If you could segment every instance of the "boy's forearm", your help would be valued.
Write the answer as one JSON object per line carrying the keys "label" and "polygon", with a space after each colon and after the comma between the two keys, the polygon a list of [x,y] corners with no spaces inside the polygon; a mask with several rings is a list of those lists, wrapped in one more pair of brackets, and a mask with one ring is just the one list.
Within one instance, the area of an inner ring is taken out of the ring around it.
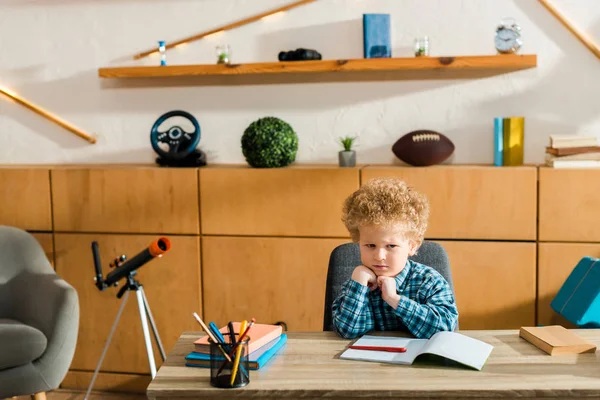
{"label": "boy's forearm", "polygon": [[352,280],[344,284],[342,294],[334,302],[332,309],[332,316],[333,324],[340,335],[346,338],[355,338],[373,329],[373,320],[370,309],[368,305],[368,293],[370,289]]}
{"label": "boy's forearm", "polygon": [[440,331],[452,331],[456,326],[458,319],[458,313],[454,304],[438,303],[440,304],[433,303],[421,304],[404,296],[400,296],[396,309],[396,314],[411,333],[418,338],[428,338]]}

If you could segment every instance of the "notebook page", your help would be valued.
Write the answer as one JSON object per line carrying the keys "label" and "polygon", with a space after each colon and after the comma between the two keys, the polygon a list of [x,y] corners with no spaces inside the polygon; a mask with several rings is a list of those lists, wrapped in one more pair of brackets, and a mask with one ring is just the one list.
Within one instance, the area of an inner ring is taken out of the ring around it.
{"label": "notebook page", "polygon": [[476,369],[480,371],[491,353],[493,346],[489,344],[456,332],[451,332],[443,331],[435,334],[429,341],[426,347],[422,349],[422,353],[429,353],[438,355]]}
{"label": "notebook page", "polygon": [[407,347],[406,353],[398,353],[382,351],[360,350],[348,349],[339,357],[342,359],[347,359],[363,361],[368,361],[401,364],[411,364],[415,358],[420,352],[423,346],[427,343],[427,339],[415,339],[396,337],[389,337],[365,335],[352,345],[369,346]]}

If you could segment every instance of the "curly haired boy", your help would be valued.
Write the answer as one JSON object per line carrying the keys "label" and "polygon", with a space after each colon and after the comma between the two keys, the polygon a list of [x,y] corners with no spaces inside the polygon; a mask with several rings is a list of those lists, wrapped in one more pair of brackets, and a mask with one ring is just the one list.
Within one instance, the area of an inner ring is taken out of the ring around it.
{"label": "curly haired boy", "polygon": [[334,301],[332,307],[333,324],[339,334],[346,338],[355,338],[372,330],[385,331],[407,331],[418,338],[428,338],[437,332],[454,330],[458,320],[458,314],[453,293],[447,281],[435,269],[407,259],[415,254],[423,241],[429,219],[429,205],[426,197],[406,185],[404,181],[393,178],[374,179],[363,185],[345,200],[342,219],[351,235],[353,241],[359,243],[362,265],[355,268],[350,279],[344,283],[341,293]]}

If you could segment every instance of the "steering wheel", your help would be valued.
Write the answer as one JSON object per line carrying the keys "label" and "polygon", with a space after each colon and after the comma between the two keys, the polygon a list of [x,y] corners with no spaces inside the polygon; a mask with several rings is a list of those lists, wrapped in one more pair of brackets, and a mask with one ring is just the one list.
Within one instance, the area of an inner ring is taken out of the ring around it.
{"label": "steering wheel", "polygon": [[[200,141],[201,131],[198,121],[190,113],[179,110],[174,110],[164,114],[157,119],[152,128],[150,137],[152,146],[155,152],[160,156],[168,160],[179,160],[184,158],[194,150]],[[194,132],[187,132],[178,125],[174,125],[165,131],[158,132],[158,127],[171,117],[181,117],[185,118],[191,122],[194,128]],[[168,145],[168,150],[164,150],[161,145]]]}

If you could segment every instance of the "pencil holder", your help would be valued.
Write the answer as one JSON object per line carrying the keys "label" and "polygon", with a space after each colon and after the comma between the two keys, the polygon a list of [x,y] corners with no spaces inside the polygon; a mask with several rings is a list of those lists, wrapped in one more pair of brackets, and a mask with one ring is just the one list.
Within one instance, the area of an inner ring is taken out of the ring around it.
{"label": "pencil holder", "polygon": [[248,345],[250,338],[247,336],[243,341],[239,342],[239,335],[236,333],[236,343],[232,344],[230,342],[222,343],[215,343],[209,339],[210,347],[211,385],[220,388],[237,388],[245,386],[250,382],[249,373]]}

